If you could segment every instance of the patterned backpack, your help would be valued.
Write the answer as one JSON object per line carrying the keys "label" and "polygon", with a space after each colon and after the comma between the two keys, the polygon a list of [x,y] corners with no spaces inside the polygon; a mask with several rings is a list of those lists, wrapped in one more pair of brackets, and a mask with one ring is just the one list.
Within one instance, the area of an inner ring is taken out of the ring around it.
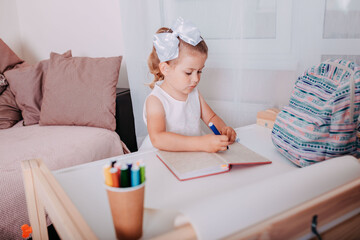
{"label": "patterned backpack", "polygon": [[357,125],[360,109],[360,67],[353,62],[340,59],[332,59],[310,68],[302,75],[297,80],[291,96],[289,105],[284,107],[277,117],[272,132],[272,140],[274,144],[283,155],[297,165],[301,167],[307,166],[330,158],[348,154],[357,156],[357,141],[356,137],[357,129]]}

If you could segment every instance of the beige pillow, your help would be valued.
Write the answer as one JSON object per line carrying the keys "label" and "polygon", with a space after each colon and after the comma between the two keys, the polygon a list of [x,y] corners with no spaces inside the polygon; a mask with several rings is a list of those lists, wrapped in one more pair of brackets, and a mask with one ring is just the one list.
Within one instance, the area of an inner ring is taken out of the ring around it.
{"label": "beige pillow", "polygon": [[[42,84],[47,73],[50,60],[48,59],[40,62],[34,65],[28,65],[21,67],[15,68],[11,70],[5,72],[5,76],[8,82],[9,82],[9,86],[15,97],[17,104],[21,110],[24,121],[24,125],[29,125],[38,124],[40,117],[40,113],[43,95],[42,90]],[[65,57],[71,57],[71,50],[69,50],[62,55]]]}
{"label": "beige pillow", "polygon": [[99,58],[79,57],[66,58],[52,53],[50,56],[50,63],[47,76],[44,85],[44,92],[39,125],[73,125],[99,127],[114,130],[116,126],[115,115],[116,86],[118,79],[122,57]]}

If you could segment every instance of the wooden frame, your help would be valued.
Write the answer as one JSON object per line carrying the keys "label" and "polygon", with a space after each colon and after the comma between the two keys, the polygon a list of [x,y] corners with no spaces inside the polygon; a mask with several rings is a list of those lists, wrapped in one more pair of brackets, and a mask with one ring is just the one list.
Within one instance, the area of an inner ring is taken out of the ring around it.
{"label": "wooden frame", "polygon": [[26,160],[21,162],[24,180],[26,198],[29,217],[32,229],[33,229],[32,237],[34,240],[39,239],[48,239],[46,219],[45,216],[45,209],[53,223],[55,228],[62,239],[98,239],[87,224],[79,212],[51,173],[49,169],[45,166],[41,160],[37,159],[32,160]]}
{"label": "wooden frame", "polygon": [[[39,239],[48,239],[45,215],[45,208],[56,229],[61,238],[66,239],[97,239],[95,235],[49,170],[40,160],[35,159],[24,161],[21,164],[23,171],[25,188],[29,217],[33,232],[32,236],[34,240]],[[226,239],[291,239],[303,236],[311,232],[311,222],[314,215],[318,216],[318,222],[317,229],[348,213],[360,208],[360,177],[350,182],[293,208],[233,234],[229,235]],[[360,213],[351,218],[335,226],[324,233],[331,236],[335,234],[358,236],[360,235],[360,229],[353,226],[360,226]],[[159,240],[166,239],[197,239],[196,234],[191,224],[186,224],[173,231],[154,238]]]}

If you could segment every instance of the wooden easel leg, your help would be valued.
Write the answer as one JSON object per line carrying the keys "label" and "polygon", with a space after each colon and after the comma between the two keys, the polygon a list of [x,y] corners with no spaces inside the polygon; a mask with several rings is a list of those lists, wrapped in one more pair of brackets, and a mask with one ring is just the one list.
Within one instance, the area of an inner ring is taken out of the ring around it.
{"label": "wooden easel leg", "polygon": [[21,165],[23,173],[23,179],[25,190],[26,199],[29,218],[32,229],[32,237],[34,240],[41,239],[48,239],[47,225],[46,222],[45,210],[43,205],[37,196],[36,190],[36,186],[34,183],[33,175],[33,171],[38,170],[38,164],[36,160],[27,160],[21,162]]}

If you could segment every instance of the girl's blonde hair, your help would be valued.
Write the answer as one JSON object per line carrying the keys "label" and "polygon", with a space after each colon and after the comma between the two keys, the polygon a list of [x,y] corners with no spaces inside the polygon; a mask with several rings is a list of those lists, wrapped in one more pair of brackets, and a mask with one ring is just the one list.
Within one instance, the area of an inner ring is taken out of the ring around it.
{"label": "girl's blonde hair", "polygon": [[[153,89],[157,81],[160,81],[164,79],[164,75],[161,72],[159,67],[160,61],[156,52],[156,50],[154,46],[153,45],[152,51],[149,56],[148,59],[148,65],[150,72],[150,73],[154,75],[154,79],[153,80],[149,85],[151,89]],[[179,52],[185,47],[207,55],[208,53],[208,48],[204,40],[203,40],[195,46],[192,46],[192,45],[185,42],[178,37],[179,41]],[[155,33],[171,33],[173,32],[170,28],[162,27]],[[176,62],[178,58],[166,62],[169,64],[172,63],[176,63]]]}

